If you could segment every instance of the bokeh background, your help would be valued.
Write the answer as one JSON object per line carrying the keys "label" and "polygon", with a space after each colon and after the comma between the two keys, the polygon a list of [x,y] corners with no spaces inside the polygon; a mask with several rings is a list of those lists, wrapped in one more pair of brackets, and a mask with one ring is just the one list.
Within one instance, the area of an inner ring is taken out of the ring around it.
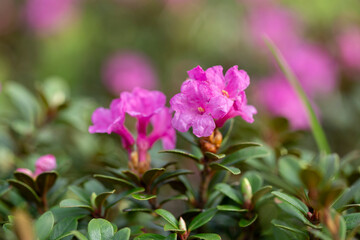
{"label": "bokeh background", "polygon": [[263,36],[267,35],[281,50],[310,98],[323,125],[333,151],[343,156],[360,146],[360,76],[360,2],[356,0],[317,0],[313,1],[293,0],[280,1],[260,0],[74,0],[0,0],[0,80],[2,90],[0,94],[0,174],[7,177],[16,167],[31,167],[38,156],[52,152],[59,159],[61,171],[77,176],[80,171],[94,172],[100,161],[119,167],[118,158],[126,165],[126,157],[116,136],[90,135],[87,131],[92,111],[99,106],[106,106],[123,90],[129,91],[136,86],[163,91],[169,98],[179,91],[181,83],[187,78],[187,71],[198,65],[205,69],[214,65],[222,65],[225,70],[234,65],[247,71],[251,78],[251,84],[247,91],[249,102],[259,110],[251,126],[238,118],[233,138],[250,140],[256,138],[274,147],[289,145],[316,150],[304,110],[294,91],[287,83],[263,41]]}

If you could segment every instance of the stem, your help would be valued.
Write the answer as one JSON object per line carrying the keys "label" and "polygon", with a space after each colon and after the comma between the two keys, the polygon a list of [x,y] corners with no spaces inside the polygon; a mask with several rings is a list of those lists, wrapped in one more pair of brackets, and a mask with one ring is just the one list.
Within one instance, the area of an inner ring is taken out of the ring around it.
{"label": "stem", "polygon": [[213,172],[210,168],[208,159],[205,157],[204,156],[202,163],[203,161],[203,169],[201,172],[201,182],[199,188],[199,199],[198,204],[197,204],[199,208],[203,209],[207,201],[207,193],[209,185],[214,173]]}

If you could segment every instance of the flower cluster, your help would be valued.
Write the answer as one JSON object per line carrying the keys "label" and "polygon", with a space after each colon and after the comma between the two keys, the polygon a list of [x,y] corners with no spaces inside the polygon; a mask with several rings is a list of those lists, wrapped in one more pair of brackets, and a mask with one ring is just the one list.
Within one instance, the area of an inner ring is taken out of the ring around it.
{"label": "flower cluster", "polygon": [[56,163],[56,159],[53,155],[49,154],[38,158],[35,164],[35,172],[33,173],[30,169],[24,168],[20,168],[16,169],[17,172],[21,172],[26,174],[34,178],[35,178],[40,174],[44,172],[51,171],[55,169],[56,169],[57,165]]}
{"label": "flower cluster", "polygon": [[[89,127],[89,133],[115,133],[121,136],[123,145],[128,152],[131,159],[132,167],[137,168],[137,164],[149,164],[150,160],[148,152],[157,140],[162,140],[163,146],[166,149],[174,148],[176,140],[176,134],[171,125],[171,112],[169,108],[165,107],[166,97],[162,92],[156,91],[151,91],[140,88],[136,88],[131,92],[125,92],[121,93],[120,98],[113,100],[109,109],[101,108],[96,109],[92,116],[93,125]],[[137,119],[136,127],[137,131],[137,136],[136,140],[124,124],[126,113],[132,117]],[[148,133],[149,124],[152,124],[152,131]]]}
{"label": "flower cluster", "polygon": [[227,120],[236,116],[240,116],[247,122],[253,122],[253,115],[256,114],[256,110],[253,106],[247,105],[247,100],[244,90],[250,85],[250,78],[244,70],[238,70],[238,66],[234,66],[228,70],[224,76],[222,66],[217,66],[211,67],[205,71],[199,66],[187,72],[189,79],[184,82],[181,87],[181,92],[177,94],[170,100],[170,104],[175,113],[172,123],[174,127],[181,132],[188,131],[191,126],[195,135],[199,137],[207,137],[211,135],[217,127],[221,127]]}

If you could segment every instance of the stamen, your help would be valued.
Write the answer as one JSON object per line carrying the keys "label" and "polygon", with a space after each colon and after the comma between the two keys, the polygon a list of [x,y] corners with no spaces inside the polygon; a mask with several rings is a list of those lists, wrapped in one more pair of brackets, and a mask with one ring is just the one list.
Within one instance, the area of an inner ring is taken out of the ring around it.
{"label": "stamen", "polygon": [[201,113],[204,113],[205,112],[204,108],[200,107],[198,107],[198,111]]}
{"label": "stamen", "polygon": [[229,97],[229,95],[227,91],[226,90],[222,90],[222,94],[227,97]]}

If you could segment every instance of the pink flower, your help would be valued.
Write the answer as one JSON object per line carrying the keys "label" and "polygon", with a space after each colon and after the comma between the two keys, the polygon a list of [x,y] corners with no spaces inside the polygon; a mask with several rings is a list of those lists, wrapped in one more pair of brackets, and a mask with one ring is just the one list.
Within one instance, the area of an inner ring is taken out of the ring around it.
{"label": "pink flower", "polygon": [[31,27],[37,31],[42,32],[50,32],[59,28],[67,21],[71,14],[74,9],[74,4],[75,0],[60,0],[62,1],[54,0],[27,0],[26,11],[26,16],[28,23]]}
{"label": "pink flower", "polygon": [[336,86],[337,82],[337,76],[338,70],[336,64],[334,60],[324,49],[317,45],[305,43],[296,45],[298,46],[288,51],[284,51],[283,53],[287,61],[307,93],[311,96],[318,94],[328,93],[334,90]]}
{"label": "pink flower", "polygon": [[310,124],[308,119],[306,110],[301,101],[292,87],[281,75],[275,75],[268,78],[263,79],[257,87],[257,95],[259,102],[263,106],[272,114],[275,116],[279,116],[284,117],[288,119],[292,128],[295,129],[310,129]]}
{"label": "pink flower", "polygon": [[[136,148],[140,162],[146,161],[148,152],[156,141],[161,140],[163,141],[164,148],[174,148],[176,139],[175,131],[171,125],[171,113],[167,107],[165,107],[166,100],[166,96],[162,93],[158,91],[151,91],[140,88],[136,88],[131,92],[123,92],[119,99],[115,99],[111,104],[110,109],[99,108],[93,112],[92,120],[94,125],[89,127],[89,133],[116,133],[122,137],[123,145],[128,151],[129,155],[133,152],[134,144]],[[135,143],[134,138],[125,126],[124,124],[125,118],[125,112],[137,119],[137,138]],[[148,134],[148,129],[150,122],[152,125],[152,132]]]}
{"label": "pink flower", "polygon": [[56,159],[53,155],[49,154],[48,155],[40,156],[42,157],[38,158],[35,164],[35,172],[34,174],[31,170],[24,168],[20,168],[16,169],[17,172],[21,172],[26,174],[34,178],[35,178],[42,173],[45,172],[51,171],[56,169],[57,165],[56,163]]}
{"label": "pink flower", "polygon": [[360,31],[358,27],[350,27],[344,31],[338,36],[337,41],[339,50],[339,54],[341,59],[345,66],[351,69],[355,69],[360,70]]}
{"label": "pink flower", "polygon": [[298,20],[294,17],[294,13],[284,8],[271,4],[263,4],[260,6],[255,7],[251,10],[249,18],[249,26],[252,36],[257,44],[258,45],[266,48],[263,37],[266,36],[268,37],[282,50],[291,48],[298,42],[299,38],[297,30],[301,29],[301,25]]}
{"label": "pink flower", "polygon": [[[240,112],[244,112],[244,100],[245,90],[248,86],[250,82],[249,78],[245,71],[239,70],[237,66],[230,68],[223,76],[223,68],[220,66],[215,66],[204,71],[200,66],[188,71],[189,79],[182,84],[181,93],[177,94],[170,100],[170,104],[175,113],[172,123],[175,128],[182,132],[188,131],[191,126],[195,135],[199,137],[203,137],[210,136],[216,127],[221,127],[224,122],[229,118],[236,115],[231,114],[227,115],[232,108],[236,112],[241,116]],[[215,120],[223,119],[218,121],[219,125],[217,125]],[[222,118],[226,115],[228,118]]]}
{"label": "pink flower", "polygon": [[147,58],[140,53],[132,52],[119,52],[112,56],[110,58],[105,64],[103,71],[103,80],[105,85],[109,90],[111,92],[117,95],[124,91],[130,91],[137,87],[148,89],[154,89],[157,84],[157,80],[156,75],[151,64]]}

